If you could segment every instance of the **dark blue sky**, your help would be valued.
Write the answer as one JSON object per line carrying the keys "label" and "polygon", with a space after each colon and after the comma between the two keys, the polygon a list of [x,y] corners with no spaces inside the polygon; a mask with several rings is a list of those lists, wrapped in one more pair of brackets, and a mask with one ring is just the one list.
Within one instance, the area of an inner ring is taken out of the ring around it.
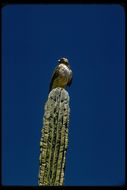
{"label": "dark blue sky", "polygon": [[73,71],[73,81],[72,86],[68,90],[70,97],[70,104],[71,110],[69,130],[69,144],[67,154],[65,176],[65,185],[120,185],[124,183],[125,175],[125,91],[125,16],[124,9],[119,5],[101,5],[8,5],[2,9],[2,185],[38,185],[39,153],[39,146],[41,134],[43,111],[45,102],[47,99],[49,85],[52,73],[56,65],[59,58],[64,57],[68,58]]}

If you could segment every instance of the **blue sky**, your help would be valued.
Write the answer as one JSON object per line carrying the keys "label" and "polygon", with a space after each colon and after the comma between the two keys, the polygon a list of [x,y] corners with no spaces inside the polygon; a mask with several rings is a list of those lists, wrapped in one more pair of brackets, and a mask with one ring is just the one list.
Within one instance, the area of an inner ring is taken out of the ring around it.
{"label": "blue sky", "polygon": [[92,4],[76,5],[20,5],[11,5],[5,6],[2,10],[2,185],[27,185],[36,186],[38,182],[39,158],[39,144],[41,135],[42,121],[44,105],[47,99],[49,85],[52,73],[60,57],[68,57],[73,73],[73,81],[72,85],[68,90],[70,97],[70,106],[71,110],[69,130],[69,143],[66,160],[65,179],[64,185],[74,186],[119,185],[124,184],[125,176],[125,16],[124,9],[119,5],[97,5]]}

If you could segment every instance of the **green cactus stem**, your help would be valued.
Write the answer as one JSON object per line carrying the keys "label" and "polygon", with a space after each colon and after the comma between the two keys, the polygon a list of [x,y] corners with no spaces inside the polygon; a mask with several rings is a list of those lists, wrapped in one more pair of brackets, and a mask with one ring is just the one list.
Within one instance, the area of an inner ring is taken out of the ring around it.
{"label": "green cactus stem", "polygon": [[43,119],[42,138],[41,136],[40,145],[40,157],[39,178],[38,182],[39,186],[58,186],[63,185],[64,181],[64,174],[65,168],[66,154],[68,143],[68,135],[69,115],[70,111],[69,102],[69,97],[68,93],[65,89],[61,88],[55,88],[49,93],[47,103],[46,101]]}

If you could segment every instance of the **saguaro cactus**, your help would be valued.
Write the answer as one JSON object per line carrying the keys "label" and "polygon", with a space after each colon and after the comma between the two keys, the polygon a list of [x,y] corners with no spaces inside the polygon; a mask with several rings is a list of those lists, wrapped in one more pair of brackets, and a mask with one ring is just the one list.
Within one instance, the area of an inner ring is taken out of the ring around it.
{"label": "saguaro cactus", "polygon": [[69,115],[70,111],[69,104],[69,97],[68,93],[65,89],[61,88],[55,88],[49,93],[47,103],[46,101],[43,119],[42,138],[41,136],[40,145],[40,159],[39,157],[40,163],[39,174],[39,178],[38,182],[39,186],[45,185],[52,186],[63,185],[64,179],[64,172],[65,168],[66,154],[68,143],[68,133]]}

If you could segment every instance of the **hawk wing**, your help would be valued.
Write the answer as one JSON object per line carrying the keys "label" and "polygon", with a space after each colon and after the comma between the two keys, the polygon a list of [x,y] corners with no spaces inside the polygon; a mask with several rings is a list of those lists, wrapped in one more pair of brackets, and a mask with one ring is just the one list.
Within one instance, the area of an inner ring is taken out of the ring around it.
{"label": "hawk wing", "polygon": [[49,93],[52,89],[52,86],[55,79],[58,77],[59,73],[59,66],[57,66],[54,71],[52,75],[50,84],[49,89]]}
{"label": "hawk wing", "polygon": [[70,87],[70,86],[72,83],[73,78],[72,75],[73,77],[72,72],[71,70],[70,79],[67,85]]}

